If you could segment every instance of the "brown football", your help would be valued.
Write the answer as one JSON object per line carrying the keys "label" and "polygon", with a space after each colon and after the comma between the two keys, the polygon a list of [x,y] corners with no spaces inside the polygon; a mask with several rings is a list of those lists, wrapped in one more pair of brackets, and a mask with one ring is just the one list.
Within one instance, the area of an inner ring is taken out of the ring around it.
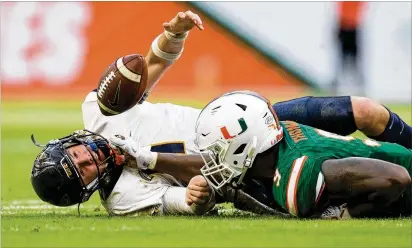
{"label": "brown football", "polygon": [[132,54],[119,58],[110,65],[104,72],[99,82],[97,93],[98,103],[101,113],[107,116],[120,114],[135,106],[143,96],[147,86],[147,80],[148,74],[147,65],[144,56],[137,54]]}

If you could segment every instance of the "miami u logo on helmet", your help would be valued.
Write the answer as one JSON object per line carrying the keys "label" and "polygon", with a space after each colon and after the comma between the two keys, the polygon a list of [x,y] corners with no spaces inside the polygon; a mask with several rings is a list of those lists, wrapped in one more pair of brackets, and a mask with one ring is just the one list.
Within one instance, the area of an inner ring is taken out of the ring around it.
{"label": "miami u logo on helmet", "polygon": [[222,133],[224,138],[226,139],[230,139],[236,137],[236,136],[241,134],[245,132],[248,128],[248,127],[244,119],[244,118],[237,119],[242,131],[237,134],[232,136],[233,135],[230,135],[226,127],[226,126],[221,127],[220,129]]}

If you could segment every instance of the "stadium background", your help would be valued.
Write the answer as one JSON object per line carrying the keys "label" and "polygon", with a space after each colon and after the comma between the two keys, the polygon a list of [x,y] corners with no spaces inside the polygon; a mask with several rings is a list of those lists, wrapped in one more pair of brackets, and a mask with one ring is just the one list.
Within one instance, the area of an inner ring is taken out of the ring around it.
{"label": "stadium background", "polygon": [[[99,204],[97,195],[81,207],[84,218],[77,218],[75,208],[62,209],[50,207],[37,200],[29,182],[30,168],[38,149],[29,140],[33,132],[41,143],[83,127],[80,104],[88,92],[96,87],[101,73],[117,57],[133,53],[146,54],[152,41],[162,30],[161,24],[171,19],[177,12],[190,9],[199,14],[204,22],[205,31],[192,30],[186,44],[184,54],[157,85],[148,101],[184,104],[201,108],[211,98],[225,91],[236,89],[249,89],[258,91],[275,101],[306,95],[347,94],[365,95],[381,101],[395,110],[410,124],[411,120],[411,2],[378,2],[358,3],[318,2],[314,3],[280,2],[24,2],[1,2],[0,64],[1,68],[1,169],[2,247],[137,246],[211,246],[258,247],[319,245],[332,246],[339,244],[346,246],[406,246],[411,244],[411,221],[351,222],[340,224],[313,222],[288,222],[263,219],[236,219],[232,217],[223,220],[205,219],[201,222],[188,218],[140,219],[139,224],[133,219],[108,219]],[[99,242],[99,236],[113,234],[121,233],[122,240]],[[196,239],[200,232],[207,230],[211,237],[199,244]],[[88,238],[72,239],[70,235],[83,235],[86,230]],[[289,241],[271,242],[277,237],[290,237]],[[155,232],[163,232],[165,241],[155,238]],[[353,33],[357,33],[357,43],[354,47]],[[248,239],[246,233],[252,233],[256,239]],[[181,240],[181,232],[190,235]],[[274,235],[270,230],[284,230]],[[317,236],[313,228],[324,235]],[[335,235],[344,232],[350,236]],[[182,230],[175,229],[176,222]],[[140,237],[140,243],[133,242]]]}

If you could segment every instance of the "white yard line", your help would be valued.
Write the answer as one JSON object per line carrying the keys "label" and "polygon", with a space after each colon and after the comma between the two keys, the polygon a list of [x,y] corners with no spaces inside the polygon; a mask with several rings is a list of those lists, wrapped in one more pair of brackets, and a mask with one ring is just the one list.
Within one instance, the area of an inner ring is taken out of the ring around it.
{"label": "white yard line", "polygon": [[[1,216],[8,215],[15,215],[21,213],[33,212],[44,213],[51,212],[66,213],[74,211],[77,211],[77,205],[68,207],[59,207],[48,204],[43,202],[39,200],[26,199],[24,200],[15,200],[1,203]],[[79,210],[92,210],[98,208],[104,210],[103,206],[97,205],[81,205]]]}

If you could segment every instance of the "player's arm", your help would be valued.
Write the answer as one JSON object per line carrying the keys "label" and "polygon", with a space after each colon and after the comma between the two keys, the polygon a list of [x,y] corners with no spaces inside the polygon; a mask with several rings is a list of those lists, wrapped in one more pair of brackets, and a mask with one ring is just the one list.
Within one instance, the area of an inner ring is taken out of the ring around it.
{"label": "player's arm", "polygon": [[322,170],[325,181],[325,191],[331,197],[347,198],[349,214],[353,217],[361,217],[367,215],[369,211],[374,211],[382,209],[396,200],[411,183],[411,177],[406,169],[398,165],[381,160],[368,158],[350,157],[349,158],[325,160],[322,164]]}
{"label": "player's arm", "polygon": [[163,27],[165,31],[154,40],[148,53],[145,58],[148,66],[148,83],[146,92],[149,92],[166,71],[182,54],[186,38],[187,38],[190,30],[196,25],[200,30],[204,30],[200,17],[196,14],[190,11],[180,12],[169,22],[163,23]]}
{"label": "player's arm", "polygon": [[204,163],[200,155],[183,154],[165,153],[157,153],[157,160],[154,169],[155,171],[168,174],[183,182],[188,183],[192,177],[197,176],[195,175],[200,175],[200,169],[204,164]]}
{"label": "player's arm", "polygon": [[214,207],[216,202],[215,199],[215,194],[212,188],[209,187],[207,183],[202,176],[198,175],[190,180],[189,184],[187,188],[179,187],[170,187],[163,196],[162,201],[165,213],[174,214],[191,214],[202,215],[206,213]]}
{"label": "player's arm", "polygon": [[171,175],[177,179],[186,183],[193,177],[200,174],[200,169],[204,164],[204,163],[200,155],[193,155],[173,153],[164,153],[152,152],[149,147],[142,147],[130,137],[125,137],[121,135],[115,135],[110,137],[110,141],[111,145],[121,149],[125,153],[127,161],[127,166],[134,168],[145,170],[151,170]]}
{"label": "player's arm", "polygon": [[200,175],[200,169],[204,164],[204,163],[200,155],[190,154],[164,153],[152,152],[147,150],[143,150],[138,153],[131,155],[134,158],[126,165],[129,167],[146,170],[151,170],[156,172],[168,174],[172,176],[178,180],[183,182],[187,184],[193,176]]}

